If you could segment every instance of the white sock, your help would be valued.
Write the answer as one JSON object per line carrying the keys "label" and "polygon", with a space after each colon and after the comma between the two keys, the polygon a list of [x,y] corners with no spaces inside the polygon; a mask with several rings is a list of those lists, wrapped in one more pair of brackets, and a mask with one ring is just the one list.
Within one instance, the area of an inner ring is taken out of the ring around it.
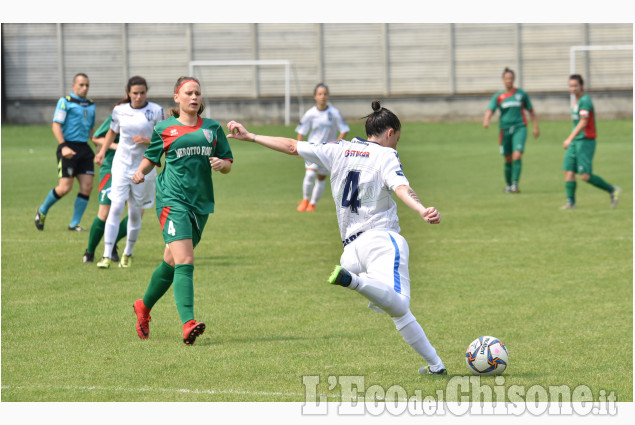
{"label": "white sock", "polygon": [[120,203],[112,202],[105,225],[104,232],[104,257],[112,258],[112,252],[119,230],[121,216],[125,207],[125,203]]}
{"label": "white sock", "polygon": [[315,205],[316,205],[319,200],[321,197],[325,187],[326,181],[326,179],[322,180],[316,179],[311,198],[310,204]]}
{"label": "white sock", "polygon": [[303,182],[303,199],[310,199],[317,174],[314,170],[306,170],[305,176]]}
{"label": "white sock", "polygon": [[437,354],[435,349],[428,340],[424,331],[410,311],[405,316],[409,315],[414,319],[400,329],[400,324],[398,323],[404,316],[399,318],[393,317],[397,328],[406,342],[420,355],[423,357],[430,367],[430,370],[434,372],[444,368],[443,362]]}
{"label": "white sock", "polygon": [[136,242],[141,229],[142,219],[142,209],[135,206],[128,205],[127,239],[126,246],[123,254],[130,256],[133,254],[134,246]]}

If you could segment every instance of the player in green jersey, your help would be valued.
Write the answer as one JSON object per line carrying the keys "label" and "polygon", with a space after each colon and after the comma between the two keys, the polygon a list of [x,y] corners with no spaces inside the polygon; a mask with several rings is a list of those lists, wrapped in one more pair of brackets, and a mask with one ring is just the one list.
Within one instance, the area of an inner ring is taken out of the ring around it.
{"label": "player in green jersey", "polygon": [[577,185],[575,175],[579,174],[581,179],[600,189],[610,193],[611,207],[615,208],[618,202],[621,189],[608,183],[601,177],[592,173],[592,162],[596,145],[596,128],[594,108],[590,96],[584,92],[584,85],[583,78],[578,74],[574,74],[569,77],[569,92],[577,99],[571,110],[573,124],[573,128],[570,134],[563,143],[563,147],[566,151],[563,166],[567,203],[560,208],[567,210],[576,208],[575,195]]}
{"label": "player in green jersey", "polygon": [[[99,207],[98,212],[91,226],[89,235],[88,244],[83,257],[83,262],[91,264],[94,260],[94,253],[97,246],[101,240],[104,234],[105,223],[110,209],[111,202],[108,195],[112,181],[111,166],[119,138],[118,135],[113,143],[110,147],[100,167],[99,186],[98,191]],[[112,116],[110,115],[95,132],[93,136],[93,142],[100,148],[110,127]],[[127,215],[120,224],[117,242],[127,235]],[[113,261],[119,261],[116,245],[113,251]]]}
{"label": "player in green jersey", "polygon": [[533,126],[533,134],[536,139],[539,135],[539,129],[538,120],[528,95],[524,90],[514,87],[515,73],[510,69],[506,67],[501,78],[506,89],[496,92],[490,102],[484,117],[483,127],[488,129],[492,117],[496,109],[500,109],[501,114],[499,122],[499,137],[500,151],[504,158],[504,173],[506,184],[505,192],[512,193],[519,193],[518,185],[522,166],[522,159],[527,133],[527,121],[525,115],[525,109],[529,112]]}
{"label": "player in green jersey", "polygon": [[155,126],[150,145],[131,181],[136,184],[144,181],[144,177],[156,166],[160,166],[160,158],[165,153],[165,168],[156,180],[156,208],[166,245],[162,262],[155,270],[143,298],[135,301],[133,307],[137,317],[137,333],[142,340],[148,338],[149,332],[150,310],[173,283],[175,301],[183,326],[183,340],[185,344],[193,344],[198,336],[205,331],[205,323],[194,321],[194,288],[193,284],[194,256],[193,250],[199,242],[209,214],[214,213],[214,197],[212,179],[212,170],[226,174],[231,171],[233,157],[225,134],[217,121],[200,117],[204,108],[199,80],[191,77],[180,77],[175,85],[174,100],[178,105],[178,110],[172,109],[172,116]]}

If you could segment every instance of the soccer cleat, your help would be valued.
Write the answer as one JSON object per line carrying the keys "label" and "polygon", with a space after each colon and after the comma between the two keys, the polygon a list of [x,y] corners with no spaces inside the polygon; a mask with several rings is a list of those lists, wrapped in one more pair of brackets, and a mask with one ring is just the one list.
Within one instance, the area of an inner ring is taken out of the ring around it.
{"label": "soccer cleat", "polygon": [[205,329],[205,324],[201,322],[197,322],[193,319],[183,324],[183,342],[187,345],[192,345],[195,341],[198,336],[202,335]]}
{"label": "soccer cleat", "polygon": [[309,200],[307,199],[303,199],[298,206],[297,209],[298,212],[305,212],[309,204]]}
{"label": "soccer cleat", "polygon": [[614,186],[614,188],[613,193],[612,191],[610,195],[611,199],[611,208],[615,208],[617,206],[621,192],[622,191],[620,187],[616,186]]}
{"label": "soccer cleat", "polygon": [[520,193],[520,191],[518,185],[513,184],[510,188],[510,192],[513,193]]}
{"label": "soccer cleat", "polygon": [[446,369],[444,368],[441,369],[435,372],[436,371],[431,371],[429,364],[428,366],[424,366],[419,369],[419,373],[423,375],[446,375],[448,374]]}
{"label": "soccer cleat", "polygon": [[105,269],[110,268],[111,262],[112,262],[110,258],[106,257],[102,257],[102,259],[97,263],[97,267]]}
{"label": "soccer cleat", "polygon": [[121,258],[121,259],[119,263],[119,268],[127,268],[131,267],[132,259],[132,255],[128,256],[128,255],[124,253]]}
{"label": "soccer cleat", "polygon": [[577,208],[575,204],[568,203],[559,208],[561,209],[559,210],[570,210],[575,209]]}
{"label": "soccer cleat", "polygon": [[352,281],[352,277],[350,273],[345,269],[341,266],[335,266],[335,268],[328,280],[328,284],[339,285],[344,287],[348,287]]}
{"label": "soccer cleat", "polygon": [[85,229],[78,225],[74,226],[70,226],[69,224],[68,230],[71,231],[79,231],[77,232],[87,231],[87,229]]}
{"label": "soccer cleat", "polygon": [[40,212],[39,207],[36,209],[35,224],[36,228],[41,231],[43,231],[46,217],[46,215]]}
{"label": "soccer cleat", "polygon": [[137,323],[136,328],[138,335],[141,339],[147,339],[149,336],[149,323],[151,320],[150,311],[143,303],[142,299],[137,299],[133,304],[133,309],[137,317]]}
{"label": "soccer cleat", "polygon": [[120,258],[118,252],[117,245],[114,245],[111,255],[111,258],[113,262],[119,262],[120,260]]}
{"label": "soccer cleat", "polygon": [[504,192],[505,193],[511,193],[512,189],[512,187],[508,185],[508,186],[505,187]]}
{"label": "soccer cleat", "polygon": [[315,204],[309,204],[306,209],[305,211],[307,212],[311,212],[315,211]]}
{"label": "soccer cleat", "polygon": [[94,253],[90,253],[86,251],[83,257],[83,262],[86,263],[90,263],[94,262]]}

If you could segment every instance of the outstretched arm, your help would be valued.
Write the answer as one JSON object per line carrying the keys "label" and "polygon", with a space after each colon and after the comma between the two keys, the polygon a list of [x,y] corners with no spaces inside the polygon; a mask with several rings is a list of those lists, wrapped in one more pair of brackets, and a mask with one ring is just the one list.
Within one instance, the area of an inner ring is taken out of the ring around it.
{"label": "outstretched arm", "polygon": [[290,138],[259,135],[248,132],[246,128],[240,123],[231,120],[227,125],[229,132],[227,139],[232,138],[256,143],[277,151],[291,155],[298,155],[297,150],[297,142],[299,141]]}
{"label": "outstretched arm", "polygon": [[407,185],[400,185],[395,190],[395,192],[400,199],[409,207],[418,212],[421,217],[427,222],[431,224],[439,224],[441,220],[441,217],[438,211],[433,207],[424,207],[419,198],[412,188]]}

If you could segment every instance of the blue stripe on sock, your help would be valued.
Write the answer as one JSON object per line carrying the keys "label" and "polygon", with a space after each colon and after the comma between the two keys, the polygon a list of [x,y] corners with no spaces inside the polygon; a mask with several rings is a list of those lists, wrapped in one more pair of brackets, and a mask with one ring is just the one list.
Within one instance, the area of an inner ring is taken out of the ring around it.
{"label": "blue stripe on sock", "polygon": [[399,270],[400,254],[398,246],[394,238],[389,234],[391,240],[395,249],[394,272],[394,289],[397,293],[401,293],[401,286]]}

